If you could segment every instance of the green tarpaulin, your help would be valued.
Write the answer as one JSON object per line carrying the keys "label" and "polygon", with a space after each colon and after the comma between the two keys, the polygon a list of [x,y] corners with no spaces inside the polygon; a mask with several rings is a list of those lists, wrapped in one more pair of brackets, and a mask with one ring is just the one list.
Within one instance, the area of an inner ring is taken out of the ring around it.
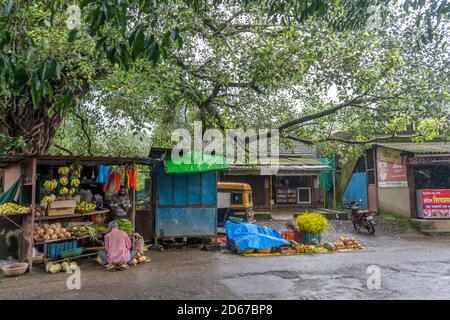
{"label": "green tarpaulin", "polygon": [[166,161],[166,173],[177,173],[181,174],[190,173],[196,173],[212,171],[219,170],[226,170],[230,168],[226,161],[225,157],[217,155],[211,155],[202,153],[194,152],[190,152],[182,157],[181,164],[179,160],[175,162],[169,154],[169,156]]}
{"label": "green tarpaulin", "polygon": [[[331,191],[333,188],[333,171],[331,170],[322,170],[320,174],[320,184],[323,190],[327,191]],[[321,157],[318,159],[323,163],[329,166],[333,169],[336,169],[335,158],[330,159]]]}
{"label": "green tarpaulin", "polygon": [[20,180],[19,178],[14,184],[10,186],[10,187],[7,191],[0,195],[0,204],[9,203],[14,201],[19,190]]}

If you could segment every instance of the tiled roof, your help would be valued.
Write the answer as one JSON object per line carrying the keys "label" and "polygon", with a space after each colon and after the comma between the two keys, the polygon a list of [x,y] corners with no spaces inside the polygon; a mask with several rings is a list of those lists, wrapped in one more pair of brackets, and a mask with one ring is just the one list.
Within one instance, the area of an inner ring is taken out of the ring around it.
{"label": "tiled roof", "polygon": [[450,142],[425,142],[421,143],[401,142],[395,142],[391,143],[378,143],[377,145],[385,147],[403,151],[417,154],[442,153],[450,153]]}

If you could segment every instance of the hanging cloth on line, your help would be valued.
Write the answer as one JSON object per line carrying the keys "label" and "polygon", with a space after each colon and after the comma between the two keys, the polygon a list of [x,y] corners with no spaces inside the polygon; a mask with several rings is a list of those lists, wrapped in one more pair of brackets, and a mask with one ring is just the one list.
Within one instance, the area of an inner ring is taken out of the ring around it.
{"label": "hanging cloth on line", "polygon": [[135,169],[128,169],[126,173],[126,183],[127,181],[126,188],[129,189],[136,189],[137,187],[137,170]]}
{"label": "hanging cloth on line", "polygon": [[118,191],[119,191],[121,183],[121,176],[120,172],[117,171],[113,174],[115,174],[115,190]]}
{"label": "hanging cloth on line", "polygon": [[110,172],[109,175],[108,182],[103,186],[103,190],[106,192],[108,192],[112,193],[117,192],[120,188],[121,179],[121,175],[120,173],[116,171],[117,172]]}
{"label": "hanging cloth on line", "polygon": [[98,165],[97,170],[98,168],[97,180],[96,178],[96,183],[102,184],[106,184],[108,181],[109,177],[110,167],[108,166],[102,165]]}
{"label": "hanging cloth on line", "polygon": [[14,201],[18,201],[19,188],[21,180],[21,178],[19,178],[14,184],[9,187],[7,191],[0,195],[0,204],[9,203]]}

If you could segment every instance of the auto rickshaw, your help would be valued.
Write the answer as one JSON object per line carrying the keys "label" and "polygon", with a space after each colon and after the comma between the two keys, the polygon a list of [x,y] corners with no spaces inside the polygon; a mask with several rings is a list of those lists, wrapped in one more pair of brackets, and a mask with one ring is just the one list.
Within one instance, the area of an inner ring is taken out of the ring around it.
{"label": "auto rickshaw", "polygon": [[223,226],[225,222],[231,217],[237,217],[242,219],[247,222],[253,222],[254,216],[252,197],[252,190],[250,185],[246,183],[226,182],[218,182],[218,195],[217,200],[218,210],[217,214],[218,220],[218,226]]}

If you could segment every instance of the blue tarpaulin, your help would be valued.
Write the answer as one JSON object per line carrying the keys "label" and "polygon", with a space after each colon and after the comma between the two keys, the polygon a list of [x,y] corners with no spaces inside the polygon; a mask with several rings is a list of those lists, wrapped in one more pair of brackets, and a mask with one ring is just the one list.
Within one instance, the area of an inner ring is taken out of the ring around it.
{"label": "blue tarpaulin", "polygon": [[289,240],[285,240],[279,232],[273,229],[267,229],[254,224],[244,223],[239,223],[239,224],[228,221],[224,225],[226,229],[228,245],[232,248],[236,248],[240,250],[245,250],[249,248],[262,249],[276,247],[290,244]]}

